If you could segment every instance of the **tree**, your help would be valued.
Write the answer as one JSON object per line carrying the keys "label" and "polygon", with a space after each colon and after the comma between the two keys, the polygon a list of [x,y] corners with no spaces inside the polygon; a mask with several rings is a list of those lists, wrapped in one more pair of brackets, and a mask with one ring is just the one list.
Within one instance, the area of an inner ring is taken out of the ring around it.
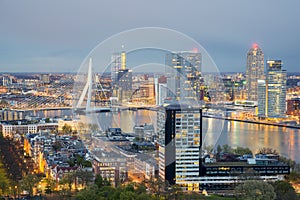
{"label": "tree", "polygon": [[237,195],[238,199],[249,200],[254,200],[252,199],[259,200],[273,200],[276,198],[276,194],[272,185],[268,183],[261,180],[249,180],[242,183],[237,186],[236,185],[235,191]]}
{"label": "tree", "polygon": [[258,152],[260,154],[272,154],[279,155],[279,153],[274,149],[267,147],[262,147],[264,148],[260,148]]}
{"label": "tree", "polygon": [[72,185],[75,181],[76,177],[75,173],[69,173],[65,175],[64,176],[60,182],[59,184],[63,185],[67,185],[70,192],[72,189]]}
{"label": "tree", "polygon": [[207,145],[209,146],[205,146],[204,145],[203,150],[209,153],[211,153],[213,149],[213,145]]}
{"label": "tree", "polygon": [[166,185],[169,186],[170,184],[166,181],[163,180],[159,177],[155,178],[155,180],[152,176],[148,182],[148,187],[153,194],[155,194],[156,198],[162,198],[163,194],[164,193],[166,189]]}
{"label": "tree", "polygon": [[290,166],[292,170],[296,170],[297,163],[294,161],[288,158],[281,156],[279,156],[279,161],[280,161]]}
{"label": "tree", "polygon": [[8,189],[9,184],[7,183],[9,182],[4,179],[0,179],[0,188],[1,190],[0,195],[1,195],[5,194],[7,189]]}
{"label": "tree", "polygon": [[2,195],[6,193],[6,191],[8,188],[10,184],[10,182],[8,178],[7,179],[6,171],[4,169],[2,164],[0,162],[0,188],[1,190],[0,195]]}
{"label": "tree", "polygon": [[276,193],[276,199],[279,200],[294,200],[298,199],[297,195],[294,189],[291,185],[291,184],[285,181],[276,181],[276,182],[272,184]]}
{"label": "tree", "polygon": [[296,181],[300,180],[300,173],[295,171],[290,171],[292,172],[288,175],[287,176],[287,180],[290,181]]}
{"label": "tree", "polygon": [[85,160],[82,162],[82,166],[85,167],[92,167],[92,163],[90,161],[86,160]]}
{"label": "tree", "polygon": [[86,171],[78,171],[75,173],[76,179],[77,177],[80,181],[81,179],[82,186],[85,187],[92,181],[93,177],[94,177],[92,172]]}
{"label": "tree", "polygon": [[98,187],[99,188],[106,186],[110,186],[110,183],[107,179],[103,179],[101,175],[99,174],[97,174],[95,179],[95,183]]}
{"label": "tree", "polygon": [[53,193],[51,192],[54,191],[56,183],[54,180],[50,179],[46,179],[46,184],[45,193],[49,194]]}
{"label": "tree", "polygon": [[140,183],[142,184],[137,184],[136,191],[137,194],[147,193],[146,192],[147,187],[146,187],[145,183]]}
{"label": "tree", "polygon": [[84,189],[77,193],[76,198],[78,200],[90,200],[103,199],[105,199],[101,197],[98,193],[97,189],[98,189],[96,185],[93,185],[89,187],[85,189]]}
{"label": "tree", "polygon": [[137,196],[133,191],[129,191],[123,190],[120,195],[120,200],[134,200],[138,197]]}
{"label": "tree", "polygon": [[40,177],[35,174],[29,174],[27,175],[22,179],[20,184],[22,189],[28,191],[30,196],[34,195],[33,194],[33,188],[36,187],[39,182],[40,182],[41,178],[42,177]]}
{"label": "tree", "polygon": [[64,124],[64,126],[62,128],[62,133],[66,135],[69,134],[73,133],[72,132],[72,127],[70,125],[66,124]]}
{"label": "tree", "polygon": [[222,146],[223,152],[229,153],[232,153],[233,150],[232,149],[228,144],[225,144]]}
{"label": "tree", "polygon": [[242,155],[248,154],[252,155],[253,154],[251,150],[249,148],[239,147],[239,146],[235,149],[233,149],[233,151],[235,154]]}

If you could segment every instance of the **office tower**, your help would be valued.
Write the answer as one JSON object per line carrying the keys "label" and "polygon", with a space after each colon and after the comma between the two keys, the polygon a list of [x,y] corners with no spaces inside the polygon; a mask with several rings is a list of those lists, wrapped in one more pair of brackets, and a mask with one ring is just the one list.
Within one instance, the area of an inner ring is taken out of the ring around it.
{"label": "office tower", "polygon": [[126,69],[126,54],[124,51],[120,53],[114,53],[111,58],[111,75],[112,85],[113,87],[116,83],[117,79],[117,75],[118,71],[122,69],[122,70]]}
{"label": "office tower", "polygon": [[267,95],[266,90],[266,81],[264,80],[258,80],[258,93],[257,91],[258,97],[258,116],[261,117],[267,117],[268,114],[267,113],[266,103],[267,99],[265,98],[267,98],[266,93]]}
{"label": "office tower", "polygon": [[258,83],[259,87],[258,88],[259,99],[258,97],[258,116],[263,117],[268,117],[272,118],[279,117],[284,117],[286,109],[286,70],[282,70],[282,60],[267,60],[267,69],[266,80],[259,80]]}
{"label": "office tower", "polygon": [[286,70],[282,70],[282,61],[280,60],[267,60],[267,75],[266,79],[267,83],[267,109],[268,117],[281,117],[285,116],[286,106]]}
{"label": "office tower", "polygon": [[165,59],[166,64],[167,80],[168,96],[178,101],[189,101],[196,102],[200,100],[201,92],[200,92],[203,81],[201,74],[202,57],[201,53],[189,52],[175,52],[166,54],[166,61]]}
{"label": "office tower", "polygon": [[120,102],[128,102],[132,97],[132,70],[126,69],[119,69],[117,73],[117,84],[116,82],[117,90],[117,96]]}
{"label": "office tower", "polygon": [[161,109],[158,113],[157,119],[159,154],[159,177],[167,181],[171,184],[177,184],[181,187],[186,190],[196,191],[199,190],[200,170],[201,164],[200,153],[202,142],[202,110],[190,107],[191,106],[176,104],[172,104],[165,107],[161,107]]}
{"label": "office tower", "polygon": [[258,80],[262,80],[264,75],[264,55],[262,51],[257,44],[253,44],[252,48],[248,51],[247,56],[246,76],[246,92],[247,100],[252,101],[257,101],[258,96],[257,95],[258,85]]}
{"label": "office tower", "polygon": [[118,98],[119,102],[125,102],[129,101],[132,95],[132,70],[126,69],[126,52],[122,51],[124,52],[118,53],[116,53],[112,55],[111,69],[111,78],[112,82],[111,83],[112,92],[112,96]]}

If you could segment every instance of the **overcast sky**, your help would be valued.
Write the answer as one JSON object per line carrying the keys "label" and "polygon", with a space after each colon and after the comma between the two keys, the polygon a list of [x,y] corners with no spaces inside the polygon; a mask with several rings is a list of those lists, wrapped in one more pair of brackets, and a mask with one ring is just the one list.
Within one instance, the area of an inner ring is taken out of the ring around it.
{"label": "overcast sky", "polygon": [[112,0],[103,1],[97,0],[77,0],[53,0],[49,1],[31,0],[22,1],[6,0],[0,0],[0,62],[1,72],[18,72],[31,71],[54,72],[58,71],[75,72],[89,52],[100,42],[113,35],[129,29],[144,27],[160,27],[172,29],[183,33],[193,38],[203,46],[214,60],[220,70],[227,72],[237,71],[244,72],[246,68],[246,53],[253,43],[258,43],[265,55],[265,59],[283,59],[284,67],[288,72],[300,72],[300,13],[300,0],[218,0],[179,0],[122,0],[118,1]]}

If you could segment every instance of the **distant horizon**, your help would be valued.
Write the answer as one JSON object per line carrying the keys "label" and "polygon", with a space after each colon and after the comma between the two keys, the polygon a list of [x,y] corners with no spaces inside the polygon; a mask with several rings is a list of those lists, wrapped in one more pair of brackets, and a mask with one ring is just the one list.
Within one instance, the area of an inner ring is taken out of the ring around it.
{"label": "distant horizon", "polygon": [[[41,72],[35,71],[37,72],[0,72],[1,75],[6,74],[77,74],[77,72]],[[143,72],[137,71],[139,72],[133,72],[133,74],[139,74],[148,73],[152,74],[159,73],[164,73],[162,72],[149,72],[151,71],[147,72],[148,71]],[[233,71],[228,71],[224,72],[226,71],[221,72],[223,71],[220,72],[221,74],[228,73],[241,73],[245,74],[247,72]],[[287,72],[288,76],[290,74],[299,74],[300,76],[300,72]],[[209,74],[213,73],[215,74],[220,73],[218,72],[203,72],[203,74]],[[111,72],[105,72],[102,74],[108,74]],[[99,74],[98,72],[97,74]]]}

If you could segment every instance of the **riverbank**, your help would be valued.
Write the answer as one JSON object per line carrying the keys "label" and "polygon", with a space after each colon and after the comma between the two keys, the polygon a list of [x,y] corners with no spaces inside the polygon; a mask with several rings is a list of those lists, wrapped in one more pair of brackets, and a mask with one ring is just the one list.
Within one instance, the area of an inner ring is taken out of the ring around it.
{"label": "riverbank", "polygon": [[289,125],[285,124],[281,124],[269,122],[263,121],[246,120],[232,118],[219,116],[205,115],[202,116],[208,118],[220,119],[230,121],[245,122],[245,123],[260,124],[264,125],[275,126],[289,128],[300,129],[300,126]]}

